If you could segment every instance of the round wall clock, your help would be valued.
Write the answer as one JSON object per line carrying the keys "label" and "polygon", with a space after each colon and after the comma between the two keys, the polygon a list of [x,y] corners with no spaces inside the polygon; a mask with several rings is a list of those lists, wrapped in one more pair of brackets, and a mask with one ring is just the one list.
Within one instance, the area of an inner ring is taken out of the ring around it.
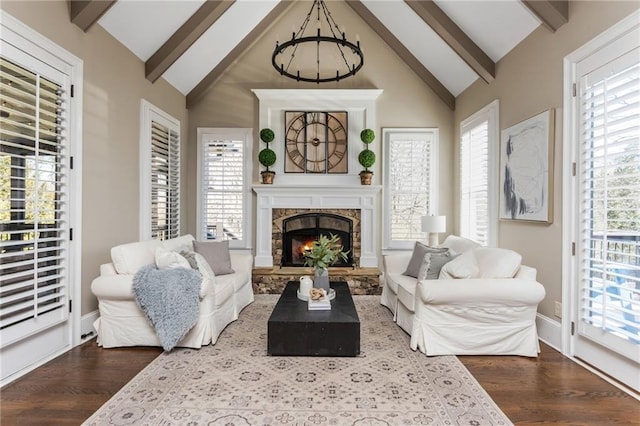
{"label": "round wall clock", "polygon": [[286,146],[285,172],[292,173],[347,173],[347,112],[287,111],[285,114]]}

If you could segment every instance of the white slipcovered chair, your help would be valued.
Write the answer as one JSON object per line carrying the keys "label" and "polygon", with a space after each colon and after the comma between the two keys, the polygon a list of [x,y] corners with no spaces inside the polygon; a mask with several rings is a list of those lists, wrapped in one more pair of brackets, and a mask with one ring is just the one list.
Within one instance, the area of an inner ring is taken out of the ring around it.
{"label": "white slipcovered chair", "polygon": [[419,279],[403,274],[412,257],[412,253],[384,255],[385,280],[381,303],[391,310],[398,325],[411,335],[411,348],[418,349],[427,355],[488,355],[492,354],[529,356],[534,358],[540,351],[535,321],[538,303],[545,297],[544,287],[536,281],[536,269],[520,264],[521,256],[511,250],[481,247],[475,243],[457,236],[449,236],[442,245],[459,255],[443,266],[438,279]]}

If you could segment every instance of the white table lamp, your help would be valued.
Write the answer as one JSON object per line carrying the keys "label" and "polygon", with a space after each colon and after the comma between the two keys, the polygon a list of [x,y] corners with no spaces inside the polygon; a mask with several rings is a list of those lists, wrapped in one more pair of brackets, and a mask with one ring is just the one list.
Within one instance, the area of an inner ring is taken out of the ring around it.
{"label": "white table lamp", "polygon": [[439,244],[438,237],[438,233],[446,231],[446,216],[432,216],[422,216],[422,220],[421,227],[422,232],[428,232],[428,242],[429,246],[436,246]]}

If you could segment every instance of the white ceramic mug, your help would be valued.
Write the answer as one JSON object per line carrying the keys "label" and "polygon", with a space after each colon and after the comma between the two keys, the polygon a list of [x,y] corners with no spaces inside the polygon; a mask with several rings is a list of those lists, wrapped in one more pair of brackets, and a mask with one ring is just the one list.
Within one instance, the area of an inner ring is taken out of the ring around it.
{"label": "white ceramic mug", "polygon": [[299,280],[300,282],[300,286],[299,291],[301,295],[303,295],[308,296],[310,291],[313,286],[313,282],[311,278],[308,276],[301,276]]}

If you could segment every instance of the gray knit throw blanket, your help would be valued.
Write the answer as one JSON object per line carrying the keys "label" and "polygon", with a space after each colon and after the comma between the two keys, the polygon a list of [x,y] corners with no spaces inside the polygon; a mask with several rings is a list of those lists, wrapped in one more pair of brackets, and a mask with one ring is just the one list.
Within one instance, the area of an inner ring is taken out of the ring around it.
{"label": "gray knit throw blanket", "polygon": [[155,329],[164,350],[169,351],[175,347],[179,342],[197,322],[199,313],[199,293],[202,280],[202,276],[197,270],[182,268],[177,268],[158,270],[155,265],[148,265],[141,268],[134,276],[132,289],[137,302]]}

